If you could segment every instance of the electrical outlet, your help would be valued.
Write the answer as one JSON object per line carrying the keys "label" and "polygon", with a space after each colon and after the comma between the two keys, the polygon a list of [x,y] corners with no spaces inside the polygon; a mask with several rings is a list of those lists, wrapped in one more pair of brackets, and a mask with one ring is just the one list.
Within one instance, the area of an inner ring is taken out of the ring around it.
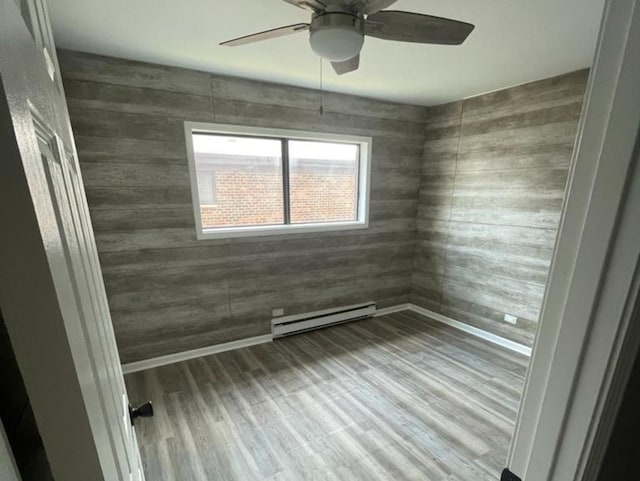
{"label": "electrical outlet", "polygon": [[516,325],[518,318],[515,316],[509,314],[505,314],[504,317],[504,321],[510,324]]}
{"label": "electrical outlet", "polygon": [[284,314],[284,308],[277,308],[272,310],[272,316],[275,317],[283,316]]}

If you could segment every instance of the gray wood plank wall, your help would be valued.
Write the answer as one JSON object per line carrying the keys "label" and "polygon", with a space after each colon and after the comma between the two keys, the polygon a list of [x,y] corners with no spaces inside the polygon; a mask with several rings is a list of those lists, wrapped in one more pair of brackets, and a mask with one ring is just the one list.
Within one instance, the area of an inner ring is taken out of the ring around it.
{"label": "gray wood plank wall", "polygon": [[[320,92],[312,90],[62,50],[59,57],[115,329],[124,363],[268,333],[272,308],[282,307],[290,314],[373,300],[381,307],[411,302],[528,345],[532,343],[557,228],[564,188],[587,77],[586,70],[430,109],[325,92],[325,115],[319,115]],[[184,120],[276,127],[370,136],[374,137],[370,230],[318,234],[203,241],[196,240],[183,132]],[[516,327],[502,322],[504,312],[520,317]]]}
{"label": "gray wood plank wall", "polygon": [[[427,114],[427,134],[421,171],[416,248],[411,299],[413,303],[527,345],[532,345],[558,226],[566,181],[589,71],[584,70],[449,104],[429,108]],[[518,316],[517,325],[513,326],[502,321],[505,313]]]}
{"label": "gray wood plank wall", "polygon": [[[68,51],[59,51],[61,68],[116,334],[123,363],[269,333],[272,308],[283,307],[288,315],[373,300],[383,307],[410,301],[420,164],[425,137],[425,109],[338,94],[324,94],[325,114],[319,115],[320,95],[317,91]],[[306,235],[202,241],[196,240],[183,131],[184,120],[276,127],[373,136],[373,154],[370,229]]]}

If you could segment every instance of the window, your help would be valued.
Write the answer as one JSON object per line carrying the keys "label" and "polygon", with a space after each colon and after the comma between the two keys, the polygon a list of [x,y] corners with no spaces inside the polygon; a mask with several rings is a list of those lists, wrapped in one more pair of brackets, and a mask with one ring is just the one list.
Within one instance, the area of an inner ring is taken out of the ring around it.
{"label": "window", "polygon": [[194,209],[198,238],[203,239],[366,228],[368,224],[369,179],[371,139],[362,137],[185,122],[185,127]]}
{"label": "window", "polygon": [[197,180],[200,203],[203,206],[211,206],[216,205],[216,191],[217,193],[215,170],[210,170],[202,169],[197,172]]}

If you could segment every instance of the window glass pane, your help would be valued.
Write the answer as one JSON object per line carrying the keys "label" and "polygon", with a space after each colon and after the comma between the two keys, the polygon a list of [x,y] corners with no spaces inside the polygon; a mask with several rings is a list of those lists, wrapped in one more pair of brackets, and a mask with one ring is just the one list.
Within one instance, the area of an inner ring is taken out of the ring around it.
{"label": "window glass pane", "polygon": [[216,180],[215,171],[201,170],[198,173],[197,178],[199,197],[201,205],[216,205]]}
{"label": "window glass pane", "polygon": [[284,223],[283,189],[281,143],[279,139],[269,139],[238,137],[193,133],[193,140],[196,171],[200,201],[200,211],[203,228],[227,227],[261,225],[275,225]]}
{"label": "window glass pane", "polygon": [[359,146],[354,144],[304,141],[289,141],[290,206],[292,223],[309,223],[351,221],[357,220],[358,169]]}

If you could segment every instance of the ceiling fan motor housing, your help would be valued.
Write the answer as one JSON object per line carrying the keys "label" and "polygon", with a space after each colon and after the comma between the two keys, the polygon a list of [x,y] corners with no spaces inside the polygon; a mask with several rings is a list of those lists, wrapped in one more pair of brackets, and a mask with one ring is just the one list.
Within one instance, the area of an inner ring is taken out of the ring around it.
{"label": "ceiling fan motor housing", "polygon": [[321,57],[332,62],[340,62],[348,60],[358,55],[364,43],[364,20],[361,16],[348,12],[326,12],[314,16],[310,25],[310,42],[312,50]]}

